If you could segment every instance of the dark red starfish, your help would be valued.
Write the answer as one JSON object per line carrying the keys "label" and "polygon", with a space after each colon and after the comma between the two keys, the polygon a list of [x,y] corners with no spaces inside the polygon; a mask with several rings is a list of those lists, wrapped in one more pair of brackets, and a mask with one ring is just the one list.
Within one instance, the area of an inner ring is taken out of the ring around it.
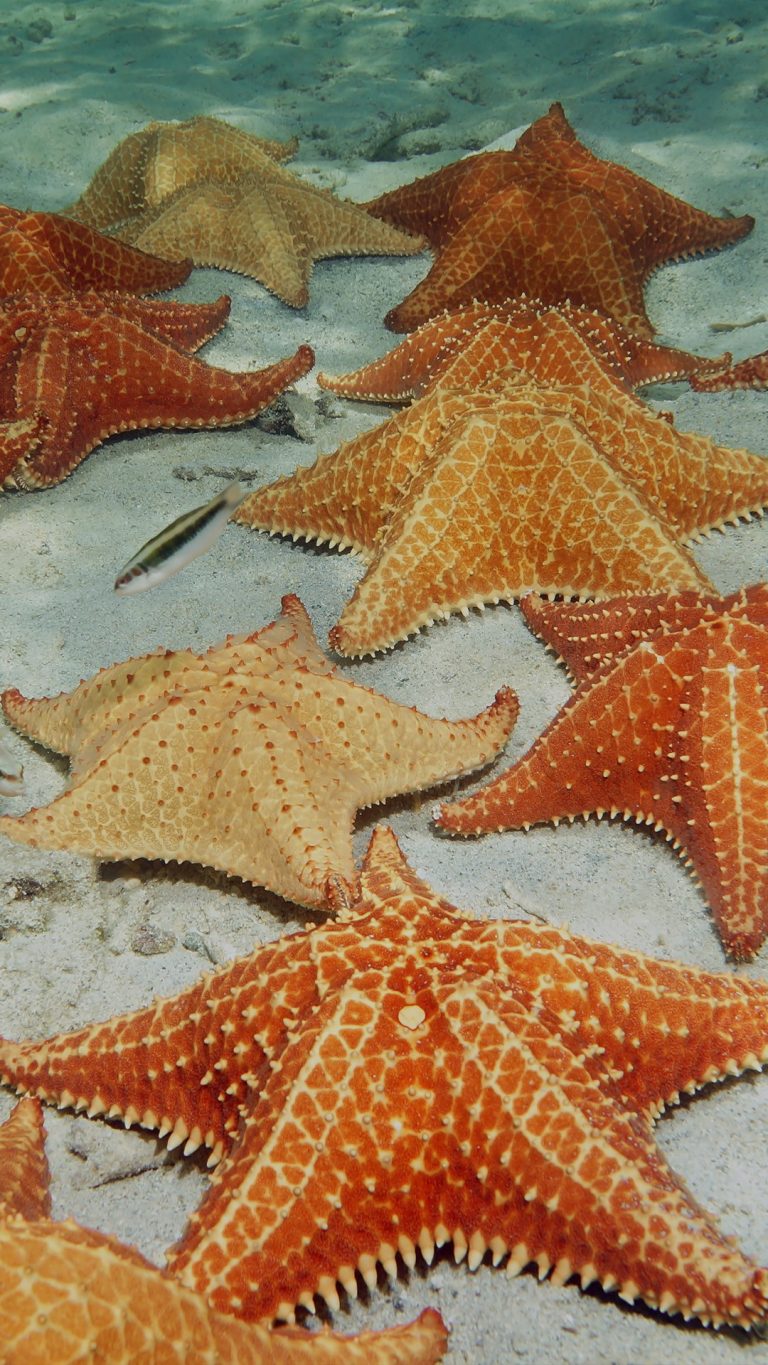
{"label": "dark red starfish", "polygon": [[57,214],[45,212],[26,212],[0,204],[0,297],[24,293],[57,294],[90,289],[121,290],[137,294],[151,294],[176,287],[188,279],[192,266],[191,260],[171,261],[150,254],[103,235],[94,229]]}
{"label": "dark red starfish", "polygon": [[26,488],[42,488],[61,482],[97,445],[116,432],[157,427],[221,427],[243,422],[262,410],[284,389],[311,368],[315,358],[310,347],[300,346],[295,355],[257,372],[235,373],[208,366],[191,355],[224,325],[231,302],[226,296],[209,305],[141,300],[125,294],[90,292],[65,296],[22,295],[0,302],[0,419],[41,417],[45,424],[37,444],[19,460],[16,443],[8,444],[0,430],[0,482]]}

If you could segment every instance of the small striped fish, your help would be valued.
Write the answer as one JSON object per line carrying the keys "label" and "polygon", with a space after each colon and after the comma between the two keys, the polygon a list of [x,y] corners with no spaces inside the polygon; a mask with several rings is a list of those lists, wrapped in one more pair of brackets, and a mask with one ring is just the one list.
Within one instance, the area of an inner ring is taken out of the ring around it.
{"label": "small striped fish", "polygon": [[0,796],[18,797],[25,794],[23,775],[23,768],[4,741],[0,739]]}
{"label": "small striped fish", "polygon": [[121,571],[115,580],[114,591],[121,595],[134,594],[152,588],[181,570],[186,564],[212,547],[244,496],[239,483],[232,483],[208,503],[183,514],[146,543]]}

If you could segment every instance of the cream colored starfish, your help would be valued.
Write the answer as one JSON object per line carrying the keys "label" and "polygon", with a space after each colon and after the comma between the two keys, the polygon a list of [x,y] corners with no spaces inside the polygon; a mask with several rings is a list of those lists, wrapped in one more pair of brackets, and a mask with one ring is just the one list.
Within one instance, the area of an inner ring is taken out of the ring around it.
{"label": "cream colored starfish", "polygon": [[197,119],[186,125],[155,124],[116,148],[83,197],[68,212],[90,224],[112,230],[122,241],[169,258],[190,257],[197,266],[213,266],[253,276],[286,303],[298,308],[306,304],[313,261],[341,255],[415,254],[423,249],[424,241],[374,218],[361,207],[314,186],[280,166],[261,141],[217,121]]}
{"label": "cream colored starfish", "polygon": [[73,756],[69,788],[49,806],[16,818],[0,817],[0,829],[10,837],[33,846],[67,849],[105,859],[142,857],[199,863],[265,886],[301,904],[332,909],[348,902],[357,890],[350,835],[356,810],[400,793],[434,785],[488,762],[505,743],[519,710],[514,694],[503,688],[489,709],[469,721],[433,719],[345,679],[320,650],[303,607],[296,597],[284,597],[282,618],[253,635],[233,637],[201,656],[190,651],[158,652],[106,668],[69,694],[28,702],[15,691],[5,692],[2,705],[10,722],[47,747]]}

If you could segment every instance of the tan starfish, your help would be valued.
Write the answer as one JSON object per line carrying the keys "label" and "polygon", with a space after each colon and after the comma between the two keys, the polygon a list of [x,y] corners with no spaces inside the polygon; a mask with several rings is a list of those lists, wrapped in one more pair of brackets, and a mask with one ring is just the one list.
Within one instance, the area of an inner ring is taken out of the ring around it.
{"label": "tan starfish", "polygon": [[102,858],[146,857],[200,863],[236,875],[308,906],[337,908],[355,894],[356,880],[350,836],[356,810],[401,793],[433,785],[490,762],[504,744],[517,716],[517,699],[503,688],[486,712],[459,723],[431,718],[354,683],[339,674],[317,645],[307,614],[296,597],[283,598],[283,618],[251,636],[234,636],[201,656],[188,651],[161,651],[109,667],[67,695],[29,702],[12,690],[3,694],[3,708],[10,722],[47,747],[73,756],[69,788],[49,806],[16,818],[0,817],[0,829],[18,841],[41,847],[64,848]]}
{"label": "tan starfish", "polygon": [[257,1321],[283,1317],[321,1297],[335,1309],[338,1283],[355,1296],[359,1277],[374,1288],[379,1264],[394,1276],[399,1254],[410,1267],[446,1242],[474,1270],[487,1253],[513,1277],[531,1262],[560,1285],[573,1276],[666,1312],[749,1328],[766,1321],[768,1274],[740,1252],[673,1174],[653,1140],[652,1121],[685,1093],[768,1061],[768,983],[652,959],[527,922],[476,919],[461,913],[415,877],[388,828],[378,827],[363,864],[360,901],[335,920],[260,948],[167,1001],[42,1043],[0,1043],[0,1076],[57,1103],[142,1124],[192,1151],[203,1142],[221,1159],[206,1197],[168,1261],[172,1272],[219,1308]]}
{"label": "tan starfish", "polygon": [[197,116],[182,122],[152,122],[139,131],[124,138],[113,150],[94,176],[83,195],[65,211],[69,217],[99,229],[112,227],[148,208],[155,208],[171,194],[186,186],[215,178],[223,183],[234,184],[244,175],[261,170],[266,159],[279,163],[291,158],[299,146],[296,138],[283,142],[261,138],[215,117]]}
{"label": "tan starfish", "polygon": [[50,1219],[49,1173],[44,1151],[42,1117],[38,1100],[22,1100],[0,1129],[0,1346],[3,1365],[72,1365],[87,1360],[108,1365],[135,1365],[140,1361],[177,1365],[366,1365],[431,1365],[442,1356],[447,1333],[438,1314],[427,1309],[416,1322],[390,1331],[362,1333],[352,1339],[324,1330],[316,1334],[290,1327],[274,1331],[218,1313],[204,1299],[152,1265],[131,1247],[71,1222],[55,1222]]}
{"label": "tan starfish", "polygon": [[[197,266],[214,266],[253,276],[285,302],[297,308],[306,305],[313,261],[341,255],[413,254],[423,249],[423,241],[378,220],[357,205],[315,187],[284,168],[253,139],[240,157],[244,135],[237,129],[233,156],[208,153],[209,132],[214,145],[229,138],[217,120],[193,120],[191,125],[150,125],[145,139],[115,152],[97,176],[92,189],[68,211],[113,232],[123,241],[151,253],[171,258],[190,257]],[[195,134],[207,145],[205,156],[189,149]]]}
{"label": "tan starfish", "polygon": [[367,571],[331,634],[333,647],[351,656],[384,649],[441,616],[521,596],[527,589],[569,597],[603,596],[634,591],[710,586],[679,541],[694,539],[726,521],[752,515],[768,503],[768,463],[758,455],[717,447],[705,438],[682,433],[613,386],[611,402],[597,397],[591,386],[549,387],[505,383],[501,392],[458,393],[446,388],[452,373],[446,369],[440,382],[422,399],[381,426],[343,445],[339,451],[249,496],[234,518],[253,527],[350,548],[367,562]]}

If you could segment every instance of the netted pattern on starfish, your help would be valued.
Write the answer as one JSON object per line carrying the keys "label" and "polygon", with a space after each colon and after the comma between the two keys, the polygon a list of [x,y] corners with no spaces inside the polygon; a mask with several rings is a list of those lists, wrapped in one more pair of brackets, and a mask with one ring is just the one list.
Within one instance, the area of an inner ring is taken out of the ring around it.
{"label": "netted pattern on starfish", "polygon": [[363,866],[361,901],[332,922],[274,943],[151,1009],[44,1043],[0,1044],[0,1075],[14,1085],[68,1104],[92,1074],[100,1077],[119,1040],[132,1034],[120,1110],[130,1116],[131,1096],[142,1095],[148,1068],[162,1076],[172,1108],[233,1102],[231,1073],[239,1077],[241,1125],[228,1141],[205,1200],[170,1259],[171,1271],[222,1309],[252,1319],[288,1317],[320,1296],[335,1308],[340,1284],[354,1296],[359,1277],[374,1287],[379,1263],[389,1275],[448,1241],[473,1270],[488,1253],[513,1276],[531,1261],[558,1284],[574,1275],[671,1313],[751,1327],[766,1318],[768,1275],[742,1255],[676,1179],[652,1141],[651,1121],[681,1093],[763,1064],[768,1057],[768,985],[663,962],[527,923],[474,920],[439,898],[409,870],[389,830],[377,830]]}
{"label": "netted pattern on starfish", "polygon": [[438,1314],[427,1309],[416,1322],[390,1331],[361,1334],[354,1338],[287,1328],[274,1332],[218,1314],[203,1298],[160,1271],[130,1247],[69,1221],[62,1223],[50,1221],[49,1175],[44,1149],[40,1101],[24,1099],[0,1128],[0,1323],[3,1365],[28,1365],[32,1361],[66,1365],[92,1359],[115,1365],[134,1365],[139,1360],[166,1362],[170,1365],[289,1365],[301,1361],[343,1365],[431,1365],[441,1357],[447,1333]]}
{"label": "netted pattern on starfish", "polygon": [[225,295],[210,306],[141,300],[122,294],[89,292],[53,298],[32,294],[4,300],[0,306],[0,411],[22,418],[39,415],[45,420],[33,448],[12,466],[0,440],[0,472],[5,470],[5,484],[26,488],[48,487],[63,480],[93,449],[109,437],[124,431],[163,427],[224,427],[248,420],[268,405],[280,392],[310,369],[315,359],[310,346],[300,346],[294,355],[256,372],[236,373],[206,365],[191,354],[224,325],[231,302]]}
{"label": "netted pattern on starfish", "polygon": [[16,1216],[28,1221],[50,1216],[51,1207],[49,1188],[50,1175],[43,1144],[43,1127],[42,1112],[38,1099],[24,1099],[17,1104],[10,1117],[0,1127],[0,1222]]}
{"label": "netted pattern on starfish", "polygon": [[319,385],[349,398],[399,403],[418,396],[436,381],[445,382],[448,370],[455,385],[479,388],[515,368],[544,385],[591,383],[594,391],[612,397],[617,384],[626,389],[716,369],[731,359],[727,355],[711,360],[649,342],[631,333],[614,320],[593,311],[562,305],[558,308],[547,308],[536,300],[516,300],[505,305],[470,304],[430,319],[381,358],[345,375],[317,374]]}
{"label": "netted pattern on starfish", "polygon": [[[472,834],[591,814],[629,817],[665,832],[703,887],[725,947],[734,957],[753,957],[768,932],[768,860],[766,834],[768,795],[768,656],[764,585],[727,599],[685,597],[660,608],[654,598],[644,623],[642,599],[611,603],[585,610],[577,621],[575,646],[564,645],[571,668],[585,680],[521,761],[473,796],[441,807],[438,823],[454,833]],[[559,621],[563,608],[532,604],[529,614],[546,639],[548,620]],[[570,626],[553,633],[554,647],[561,648]]]}
{"label": "netted pattern on starfish", "polygon": [[173,288],[183,283],[191,273],[192,261],[163,260],[111,239],[92,229],[56,214],[41,212],[24,212],[0,205],[0,296],[28,293],[58,294],[89,289],[122,290],[139,294],[149,294]]}
{"label": "netted pattern on starfish", "polygon": [[146,857],[200,863],[266,886],[303,904],[332,909],[352,896],[356,882],[350,841],[356,808],[450,779],[490,761],[505,743],[519,710],[514,693],[502,688],[488,710],[467,721],[437,720],[346,680],[322,657],[299,599],[284,598],[285,622],[249,637],[234,637],[203,655],[157,653],[110,667],[65,696],[28,702],[13,690],[2,698],[8,718],[29,735],[74,755],[69,788],[49,806],[0,820],[0,828],[14,839],[40,847],[62,847],[103,858]]}

